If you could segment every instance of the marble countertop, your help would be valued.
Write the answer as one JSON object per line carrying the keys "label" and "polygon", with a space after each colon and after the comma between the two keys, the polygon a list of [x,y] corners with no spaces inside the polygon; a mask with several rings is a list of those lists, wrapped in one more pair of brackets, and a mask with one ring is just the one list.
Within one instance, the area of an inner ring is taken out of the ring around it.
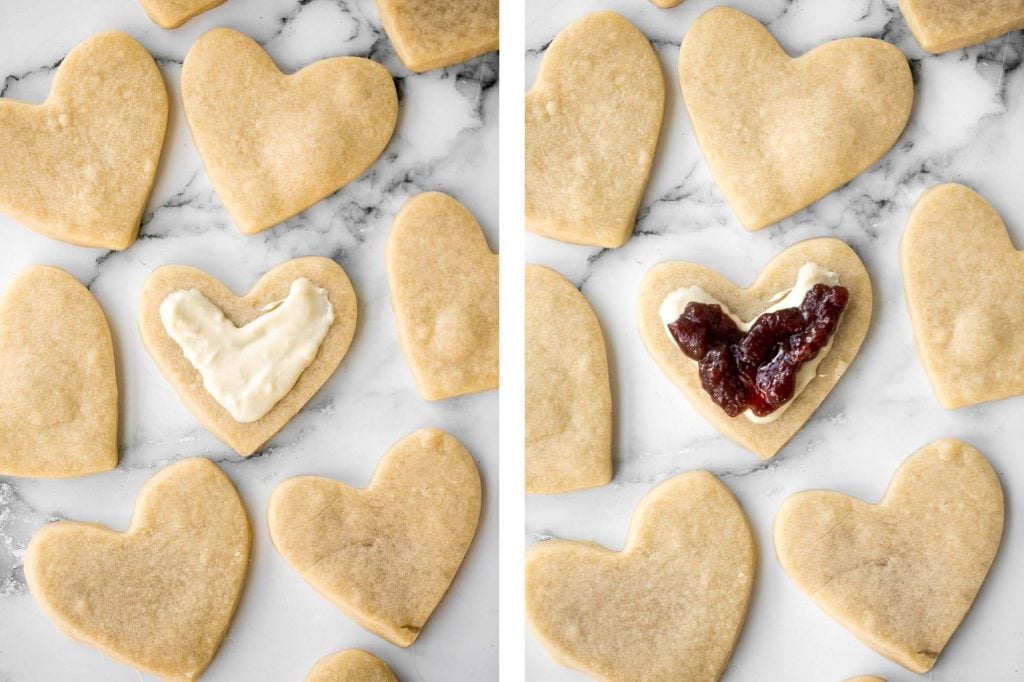
{"label": "marble countertop", "polygon": [[[397,343],[384,270],[384,247],[393,217],[408,197],[429,189],[451,193],[479,217],[493,249],[497,242],[497,54],[486,55],[461,65],[414,76],[402,66],[383,32],[373,0],[232,0],[170,32],[151,23],[135,0],[41,0],[0,6],[0,96],[39,103],[47,94],[56,64],[78,42],[103,30],[120,29],[138,39],[156,58],[171,93],[171,118],[162,162],[138,242],[122,253],[85,249],[42,238],[0,214],[0,291],[23,267],[40,262],[65,268],[89,286],[109,318],[116,348],[121,399],[121,461],[116,471],[85,478],[58,481],[0,478],[0,680],[25,681],[68,679],[113,681],[141,679],[136,672],[62,636],[26,591],[20,558],[33,531],[51,518],[71,518],[126,529],[137,490],[157,470],[176,459],[208,455],[230,476],[246,502],[254,532],[252,564],[236,617],[204,680],[300,680],[320,657],[344,648],[362,647],[383,658],[403,681],[472,682],[497,678],[497,395],[495,391],[431,404],[420,398]],[[233,27],[257,39],[285,71],[336,54],[366,56],[383,63],[395,75],[401,99],[398,126],[390,146],[369,172],[333,196],[271,231],[245,238],[233,227],[202,168],[183,116],[178,89],[182,58],[199,35],[215,26]],[[143,280],[160,264],[181,263],[202,268],[242,293],[271,267],[301,254],[331,256],[347,270],[359,299],[360,317],[352,348],[336,373],[303,411],[256,456],[242,460],[200,427],[156,369],[136,331],[136,305]],[[450,591],[412,648],[401,650],[357,626],[306,584],[271,547],[264,513],[270,492],[282,479],[301,474],[327,475],[357,486],[366,486],[381,455],[397,440],[424,426],[443,427],[464,443],[478,463],[484,486],[484,506],[478,534]]]}
{"label": "marble countertop", "polygon": [[[1002,213],[1018,246],[1024,245],[1024,36],[1019,31],[984,45],[930,57],[914,42],[894,0],[734,0],[728,4],[761,19],[792,55],[832,39],[854,36],[878,37],[897,45],[912,62],[916,100],[908,127],[895,147],[878,164],[843,188],[774,227],[750,234],[740,226],[713,182],[694,137],[678,90],[676,64],[680,40],[696,17],[722,2],[689,0],[673,10],[660,10],[644,0],[527,0],[527,86],[531,86],[545,49],[560,29],[591,10],[610,9],[622,13],[650,37],[662,64],[668,88],[666,117],[652,175],[632,240],[616,251],[567,245],[529,235],[526,260],[554,267],[580,287],[600,318],[608,349],[615,407],[614,481],[607,487],[565,495],[527,498],[527,543],[554,537],[594,540],[612,549],[622,548],[632,510],[653,485],[680,472],[708,468],[735,492],[751,520],[759,549],[759,566],[748,620],[723,680],[727,682],[820,682],[873,673],[897,682],[918,677],[868,649],[803,595],[780,569],[769,537],[774,513],[787,496],[808,488],[832,489],[871,501],[880,500],[895,469],[916,449],[940,437],[961,437],[989,457],[1005,488],[1007,513],[1003,544],[976,603],[926,679],[938,681],[1007,682],[1024,678],[1024,589],[1019,578],[1024,561],[1021,495],[1024,491],[1024,463],[1020,451],[1024,397],[949,412],[938,406],[915,352],[899,268],[898,246],[910,208],[925,189],[945,181],[963,182],[980,192]],[[763,462],[719,434],[694,411],[647,354],[635,328],[635,296],[647,269],[664,260],[691,260],[715,268],[745,287],[777,252],[801,240],[829,235],[847,241],[862,257],[874,281],[874,318],[859,358],[810,421],[775,458]],[[534,639],[527,636],[527,679],[566,682],[585,678],[554,663]]]}

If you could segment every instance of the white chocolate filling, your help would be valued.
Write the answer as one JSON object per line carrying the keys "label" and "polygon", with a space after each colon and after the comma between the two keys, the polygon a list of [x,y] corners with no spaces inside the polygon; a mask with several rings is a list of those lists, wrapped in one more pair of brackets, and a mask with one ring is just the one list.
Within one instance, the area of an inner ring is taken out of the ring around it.
{"label": "white chocolate filling", "polygon": [[286,299],[265,306],[266,313],[242,327],[236,327],[223,312],[197,289],[181,290],[171,294],[161,303],[159,311],[164,328],[202,378],[204,388],[236,421],[244,423],[257,421],[269,412],[294,386],[302,373],[313,362],[334,320],[334,311],[326,292],[304,277],[293,281]]}
{"label": "white chocolate filling", "polygon": [[[658,311],[666,332],[676,345],[675,340],[668,328],[669,324],[674,323],[683,313],[688,303],[693,302],[720,305],[724,313],[731,317],[741,331],[748,332],[756,318],[744,322],[726,306],[699,286],[693,286],[677,289],[666,296]],[[806,263],[799,270],[796,283],[792,289],[778,293],[772,297],[771,304],[762,314],[788,308],[800,307],[808,291],[817,284],[839,285],[839,276],[814,263]],[[813,359],[803,364],[797,372],[793,397],[766,416],[760,417],[747,410],[742,413],[749,421],[760,424],[772,422],[782,415],[817,375],[817,368],[831,349],[838,327],[827,343]]]}

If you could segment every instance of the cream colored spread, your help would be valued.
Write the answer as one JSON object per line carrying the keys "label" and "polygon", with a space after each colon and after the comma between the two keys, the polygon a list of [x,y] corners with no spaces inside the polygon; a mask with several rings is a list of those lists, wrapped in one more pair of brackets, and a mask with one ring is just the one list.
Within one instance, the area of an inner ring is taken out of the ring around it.
{"label": "cream colored spread", "polygon": [[236,327],[226,315],[197,289],[180,290],[170,294],[161,304],[159,312],[164,328],[202,378],[204,388],[237,421],[244,423],[257,421],[269,412],[293,387],[304,370],[313,362],[334,320],[334,311],[326,292],[305,277],[292,282],[287,298],[263,308],[267,312],[243,327]]}
{"label": "cream colored spread", "polygon": [[[757,318],[744,322],[726,306],[698,285],[675,290],[666,296],[659,309],[659,314],[668,335],[672,337],[667,326],[676,321],[683,313],[688,303],[693,302],[719,305],[724,313],[731,317],[739,329],[745,332],[749,330]],[[840,284],[838,275],[814,263],[806,263],[799,270],[796,283],[791,290],[780,292],[771,298],[771,304],[762,314],[788,308],[799,307],[809,290],[818,283],[833,286]],[[835,334],[833,334],[828,343],[813,359],[803,364],[797,373],[793,397],[770,414],[760,417],[747,410],[742,413],[746,418],[755,423],[769,423],[780,417],[798,397],[817,374],[817,368],[830,351]]]}

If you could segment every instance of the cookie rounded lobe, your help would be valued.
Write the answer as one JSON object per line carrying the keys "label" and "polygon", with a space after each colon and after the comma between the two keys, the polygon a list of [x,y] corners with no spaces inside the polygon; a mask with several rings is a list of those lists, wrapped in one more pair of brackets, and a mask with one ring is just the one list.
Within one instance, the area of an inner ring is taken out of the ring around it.
{"label": "cookie rounded lobe", "polygon": [[398,682],[397,678],[385,663],[368,652],[357,649],[348,649],[325,657],[316,663],[307,675],[304,682]]}
{"label": "cookie rounded lobe", "polygon": [[403,64],[410,70],[419,73],[466,61],[472,58],[497,49],[499,42],[499,0],[464,0],[454,3],[443,0],[375,0],[385,30]]}

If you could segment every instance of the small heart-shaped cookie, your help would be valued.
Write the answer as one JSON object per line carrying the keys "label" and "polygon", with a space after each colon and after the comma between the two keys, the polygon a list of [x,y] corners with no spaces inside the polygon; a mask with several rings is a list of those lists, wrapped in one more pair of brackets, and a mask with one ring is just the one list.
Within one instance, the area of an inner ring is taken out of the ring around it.
{"label": "small heart-shaped cookie", "polygon": [[112,341],[106,317],[91,293],[68,273],[54,267],[34,266],[17,275],[0,303],[0,475],[57,478],[79,476],[114,469],[117,465],[118,392]]}
{"label": "small heart-shaped cookie", "polygon": [[139,43],[120,31],[98,34],[75,47],[58,67],[48,99],[41,106],[0,99],[0,209],[39,234],[82,246],[122,250],[134,243],[153,184],[168,122],[168,99],[166,86],[152,57]]}
{"label": "small heart-shaped cookie", "polygon": [[267,513],[269,531],[275,548],[305,580],[361,626],[398,646],[409,646],[417,639],[424,624],[445,595],[476,532],[481,502],[481,484],[473,458],[455,438],[437,429],[421,429],[399,442],[382,458],[369,488],[357,489],[328,478],[307,476],[286,480],[272,493]]}
{"label": "small heart-shaped cookie", "polygon": [[273,226],[302,211],[349,183],[373,164],[390,141],[397,119],[397,94],[392,77],[383,66],[364,58],[340,57],[319,61],[293,74],[284,75],[257,42],[233,30],[218,28],[205,33],[190,49],[183,63],[181,81],[182,101],[195,143],[214,187],[242,234],[252,235]]}
{"label": "small heart-shaped cookie", "polygon": [[[663,262],[650,270],[641,285],[637,306],[639,333],[649,353],[697,411],[724,435],[763,458],[770,458],[800,429],[831,391],[857,354],[870,323],[872,307],[871,282],[862,262],[851,248],[838,239],[821,238],[801,242],[786,249],[772,260],[749,288],[740,289],[716,272],[700,265],[683,262]],[[793,287],[801,267],[807,264],[816,264],[838,276],[838,283],[849,291],[849,302],[833,335],[831,346],[817,367],[816,374],[773,421],[759,423],[742,415],[731,417],[703,390],[697,363],[686,356],[668,332],[659,309],[671,293],[683,288],[698,286],[723,304],[744,321],[753,320]]]}
{"label": "small heart-shaped cookie", "polygon": [[913,100],[913,81],[907,60],[896,47],[876,39],[853,38],[829,42],[798,58],[790,58],[760,22],[737,10],[716,7],[700,16],[685,36],[679,53],[679,80],[691,124],[716,182],[742,224],[750,231],[766,227],[808,206],[869,168],[892,147],[907,123]]}
{"label": "small heart-shaped cookie", "polygon": [[[344,270],[329,258],[307,257],[289,260],[265,274],[245,296],[238,297],[210,274],[187,266],[171,265],[158,268],[144,284],[139,310],[139,327],[142,340],[159,368],[189,410],[213,434],[245,457],[253,453],[289,422],[335,371],[349,348],[356,325],[357,305],[354,291]],[[303,303],[297,284],[306,283],[311,300],[325,296],[332,317],[312,321],[312,311],[294,307],[294,314],[266,320],[266,325],[257,329],[249,326],[284,310],[290,302]],[[183,294],[198,298],[198,307],[183,310],[180,338],[174,338],[166,325],[164,303]],[[259,401],[267,411],[257,418],[243,421],[234,415],[240,410],[248,411],[245,401],[254,408]],[[296,346],[290,354],[279,353],[279,342],[292,341]],[[283,397],[276,401],[263,401],[272,388]],[[242,393],[232,379],[250,379]],[[215,395],[237,400],[238,407],[221,402]],[[213,334],[220,326],[228,327],[226,339]],[[179,342],[186,339],[196,344],[188,353]],[[203,327],[193,320],[203,314],[202,318]]]}
{"label": "small heart-shaped cookie", "polygon": [[377,0],[377,6],[386,32],[403,64],[413,72],[422,72],[465,61],[477,56],[497,49],[499,44],[499,0],[461,0],[455,3],[448,0]]}
{"label": "small heart-shaped cookie", "polygon": [[498,388],[498,256],[491,252],[478,222],[464,206],[450,196],[437,192],[427,192],[410,199],[395,218],[387,246],[387,267],[392,306],[402,350],[411,368],[421,395],[429,401]]}
{"label": "small heart-shaped cookie", "polygon": [[1004,518],[1003,497],[998,477],[982,454],[959,440],[941,440],[926,446],[906,460],[894,476],[883,502],[874,505],[834,492],[809,490],[786,499],[774,521],[774,540],[779,561],[791,579],[827,613],[874,650],[918,674],[928,672],[973,603],[1000,545]]}
{"label": "small heart-shaped cookie", "polygon": [[526,492],[540,494],[557,493],[604,485],[611,480],[612,401],[606,350],[600,324],[583,294],[557,272],[542,266],[527,265],[525,291],[525,347],[526,357],[525,440]]}
{"label": "small heart-shaped cookie", "polygon": [[140,4],[153,22],[166,29],[177,28],[195,16],[223,4],[226,0],[139,0]]}
{"label": "small heart-shaped cookie", "polygon": [[917,42],[928,52],[940,53],[984,42],[1012,31],[1024,28],[1024,3],[1020,0],[899,0],[899,6]]}
{"label": "small heart-shaped cookie", "polygon": [[944,184],[925,191],[911,212],[901,244],[901,266],[917,350],[941,406],[952,409],[1024,393],[1024,337],[1016,332],[1016,323],[1024,306],[1024,254],[1013,247],[1006,226],[996,210],[979,194],[960,184]]}
{"label": "small heart-shaped cookie", "polygon": [[122,663],[169,680],[195,680],[206,669],[226,635],[245,580],[252,536],[243,503],[230,480],[206,458],[192,458],[167,466],[151,478],[140,491],[129,530],[122,534],[96,524],[62,521],[45,526],[33,537],[25,556],[25,573],[30,591],[48,615],[68,637],[90,645]]}
{"label": "small heart-shaped cookie", "polygon": [[308,673],[305,682],[399,682],[390,668],[382,661],[368,652],[356,649],[350,649],[332,654],[320,660]]}
{"label": "small heart-shaped cookie", "polygon": [[627,242],[633,231],[636,214],[648,180],[664,114],[665,85],[658,59],[647,38],[625,18],[610,11],[591,13],[562,30],[548,48],[533,87],[526,96],[525,127],[525,208],[527,229],[542,236],[578,244],[617,247]]}
{"label": "small heart-shaped cookie", "polygon": [[528,551],[526,569],[526,617],[533,633],[557,662],[609,682],[632,682],[639,679],[651,682],[700,682],[717,680],[728,662],[745,620],[755,572],[756,553],[747,517],[729,490],[708,472],[690,472],[660,483],[643,498],[635,511],[624,550],[616,553],[591,542],[552,540],[533,545]]}

